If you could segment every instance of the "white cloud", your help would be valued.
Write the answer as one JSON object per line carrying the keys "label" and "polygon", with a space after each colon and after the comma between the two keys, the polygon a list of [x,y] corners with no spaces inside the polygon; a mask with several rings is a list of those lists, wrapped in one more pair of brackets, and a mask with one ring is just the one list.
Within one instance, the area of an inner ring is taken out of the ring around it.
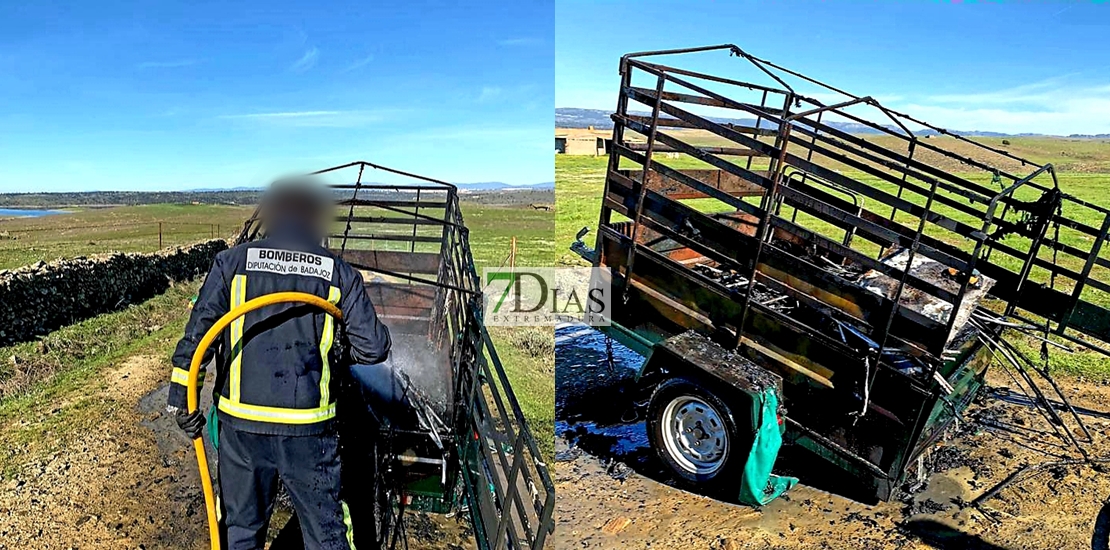
{"label": "white cloud", "polygon": [[319,55],[319,51],[316,47],[312,47],[305,52],[301,57],[291,65],[290,69],[295,72],[303,72],[310,69],[316,65]]}
{"label": "white cloud", "polygon": [[495,86],[483,86],[479,94],[478,99],[479,102],[485,102],[494,100],[500,98],[503,94],[504,90],[502,88]]}
{"label": "white cloud", "polygon": [[361,68],[367,65],[374,60],[374,55],[370,54],[366,56],[353,62],[343,69],[343,72],[347,72],[356,70]]}
{"label": "white cloud", "polygon": [[914,116],[943,127],[966,130],[984,130],[1013,133],[1043,133],[1056,135],[1110,133],[1110,84],[1074,84],[1069,74],[1028,84],[997,90],[965,94],[948,94],[928,96],[906,104],[904,110]]}
{"label": "white cloud", "polygon": [[223,120],[246,122],[291,127],[319,127],[323,128],[356,127],[369,125],[383,121],[397,112],[392,110],[314,110],[310,111],[287,111],[222,115],[216,118]]}
{"label": "white cloud", "polygon": [[189,59],[185,59],[181,60],[161,61],[149,61],[138,63],[135,68],[142,69],[167,68],[178,68],[190,66],[198,64],[199,60]]}
{"label": "white cloud", "polygon": [[515,46],[528,46],[541,44],[543,42],[539,38],[531,37],[517,37],[506,39],[498,40],[497,43],[500,46],[512,47]]}

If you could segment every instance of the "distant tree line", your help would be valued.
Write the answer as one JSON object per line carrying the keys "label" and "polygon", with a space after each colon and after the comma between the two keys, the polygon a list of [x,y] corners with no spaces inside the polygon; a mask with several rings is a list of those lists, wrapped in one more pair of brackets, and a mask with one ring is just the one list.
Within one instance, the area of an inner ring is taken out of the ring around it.
{"label": "distant tree line", "polygon": [[93,192],[29,193],[0,194],[0,207],[51,208],[70,206],[103,206],[134,205],[168,203],[189,204],[194,203],[240,205],[256,204],[261,192],[253,189],[252,191],[198,191],[176,192],[135,192],[115,191]]}
{"label": "distant tree line", "polygon": [[[257,204],[261,194],[261,190],[233,190],[229,191],[140,192],[113,191],[93,192],[27,193],[0,194],[0,207],[29,208],[89,207],[100,206],[127,206],[149,204],[205,204],[250,205]],[[534,203],[550,203],[554,201],[554,190],[548,189],[504,191],[500,190],[464,192],[459,195],[462,201],[487,204],[527,205]],[[337,192],[337,198],[350,198],[351,190]],[[400,196],[394,193],[392,197]]]}

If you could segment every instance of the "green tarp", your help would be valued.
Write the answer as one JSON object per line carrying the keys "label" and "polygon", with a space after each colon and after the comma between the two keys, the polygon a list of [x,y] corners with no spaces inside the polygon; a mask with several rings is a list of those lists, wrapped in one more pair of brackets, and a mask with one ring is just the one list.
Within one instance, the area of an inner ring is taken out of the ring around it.
{"label": "green tarp", "polygon": [[742,474],[739,501],[744,504],[752,506],[761,506],[770,502],[792,487],[798,482],[797,478],[773,475],[772,470],[782,443],[782,433],[777,419],[778,400],[775,388],[770,386],[757,395],[759,399],[755,438]]}

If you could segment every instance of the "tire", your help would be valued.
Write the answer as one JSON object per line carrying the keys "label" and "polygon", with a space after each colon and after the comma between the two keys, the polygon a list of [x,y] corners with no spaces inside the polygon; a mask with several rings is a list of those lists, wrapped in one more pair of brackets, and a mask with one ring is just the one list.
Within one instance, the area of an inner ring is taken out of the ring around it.
{"label": "tire", "polygon": [[723,400],[696,382],[682,377],[665,380],[654,390],[649,404],[648,419],[649,436],[659,458],[680,480],[698,489],[714,491],[735,489],[731,481],[738,480],[744,464],[747,446],[740,442],[732,410]]}

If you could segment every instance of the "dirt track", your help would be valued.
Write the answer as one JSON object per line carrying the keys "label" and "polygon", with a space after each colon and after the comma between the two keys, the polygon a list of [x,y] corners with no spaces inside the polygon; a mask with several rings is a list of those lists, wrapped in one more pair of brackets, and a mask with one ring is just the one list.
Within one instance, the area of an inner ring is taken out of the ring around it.
{"label": "dirt track", "polygon": [[[110,412],[97,429],[59,440],[60,448],[48,456],[31,459],[11,478],[0,483],[0,550],[52,549],[113,550],[122,548],[157,549],[208,548],[203,500],[191,445],[162,408],[165,401],[167,363],[161,356],[135,355],[101,373],[84,389],[98,401],[108,401]],[[409,515],[410,549],[458,549],[471,547],[466,538],[467,529],[451,519],[423,514]],[[53,414],[76,414],[70,403],[61,403]],[[288,514],[275,514],[275,523],[288,518]]]}
{"label": "dirt track", "polygon": [[[807,477],[784,497],[759,510],[679,490],[647,447],[644,423],[631,421],[617,397],[629,386],[627,377],[638,358],[618,352],[615,370],[609,370],[593,335],[564,340],[557,353],[558,427],[556,480],[558,529],[556,548],[694,548],[718,550],[748,548],[875,548],[1092,549],[1096,521],[1110,492],[1110,475],[1086,466],[1053,468],[1004,490],[980,511],[966,504],[1024,464],[1039,464],[1065,452],[1040,414],[1001,389],[1012,383],[1003,370],[993,366],[987,382],[997,390],[984,394],[970,410],[958,434],[932,452],[930,460],[933,472],[926,485],[905,499],[869,505],[846,498],[833,473],[825,472]],[[1110,416],[1096,412],[1110,410],[1110,387],[1072,378],[1058,380],[1073,403],[1092,410],[1083,418],[1094,435],[1091,456],[1110,456]],[[806,472],[806,455],[784,449],[782,459],[795,475]],[[1094,548],[1105,549],[1105,527]],[[1101,521],[1110,524],[1110,506]]]}

